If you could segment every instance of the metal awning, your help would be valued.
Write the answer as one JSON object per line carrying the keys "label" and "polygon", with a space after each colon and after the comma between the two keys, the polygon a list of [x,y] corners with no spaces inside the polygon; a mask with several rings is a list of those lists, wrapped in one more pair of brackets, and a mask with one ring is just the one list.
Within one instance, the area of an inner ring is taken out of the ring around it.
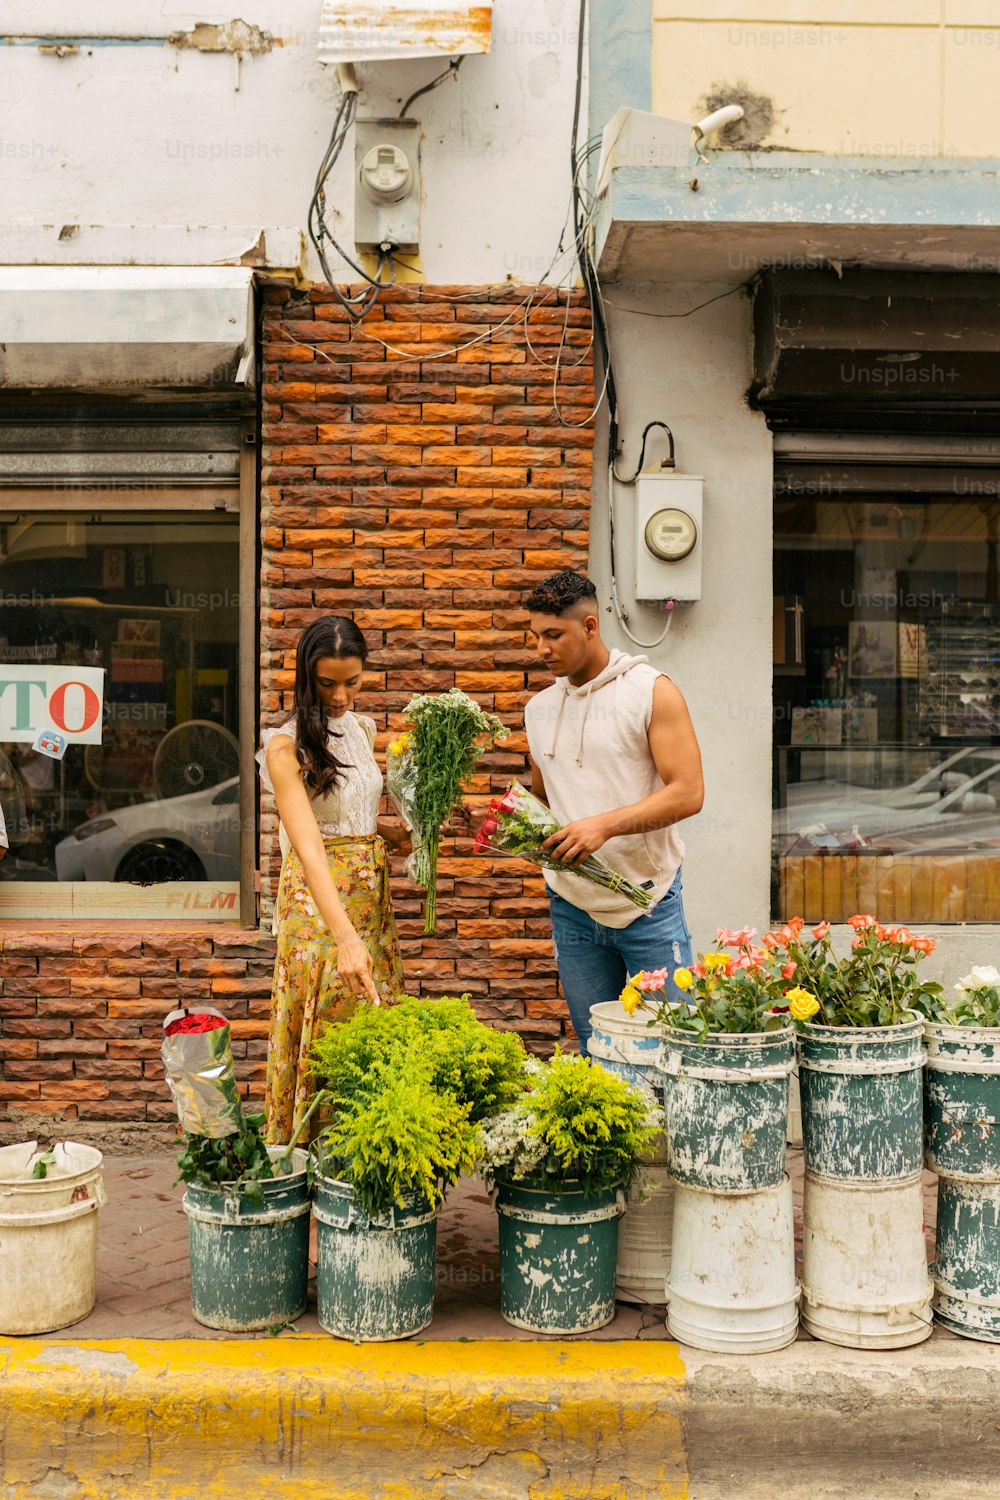
{"label": "metal awning", "polygon": [[75,390],[119,392],[179,389],[195,393],[200,389],[239,391],[253,385],[254,334],[252,269],[241,267],[42,267],[0,266],[0,390]]}
{"label": "metal awning", "polygon": [[809,270],[851,267],[997,272],[1000,264],[1000,159],[841,156],[777,151],[695,150],[690,125],[635,111],[622,111],[607,128],[598,183],[599,202],[594,223],[595,258],[602,281],[710,283],[734,288],[766,269]]}

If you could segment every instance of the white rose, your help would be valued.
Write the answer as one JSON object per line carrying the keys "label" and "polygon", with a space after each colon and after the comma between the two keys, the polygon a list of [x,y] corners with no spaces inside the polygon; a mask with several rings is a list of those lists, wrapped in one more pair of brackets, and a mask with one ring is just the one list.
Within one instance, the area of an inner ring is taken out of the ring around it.
{"label": "white rose", "polygon": [[958,994],[966,993],[1000,985],[1000,973],[995,966],[973,966],[971,972],[957,983],[954,988]]}

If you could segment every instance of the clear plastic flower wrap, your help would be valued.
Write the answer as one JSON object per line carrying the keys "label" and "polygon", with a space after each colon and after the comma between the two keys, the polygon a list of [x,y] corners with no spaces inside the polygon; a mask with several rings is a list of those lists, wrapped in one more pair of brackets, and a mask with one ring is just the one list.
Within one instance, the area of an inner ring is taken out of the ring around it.
{"label": "clear plastic flower wrap", "polygon": [[652,905],[649,893],[634,884],[597,854],[589,854],[580,864],[570,865],[556,860],[540,846],[562,827],[549,808],[516,781],[507,790],[503,798],[492,800],[474,843],[473,853],[486,849],[530,861],[544,868],[568,872],[610,890],[619,892],[641,909],[646,910]]}

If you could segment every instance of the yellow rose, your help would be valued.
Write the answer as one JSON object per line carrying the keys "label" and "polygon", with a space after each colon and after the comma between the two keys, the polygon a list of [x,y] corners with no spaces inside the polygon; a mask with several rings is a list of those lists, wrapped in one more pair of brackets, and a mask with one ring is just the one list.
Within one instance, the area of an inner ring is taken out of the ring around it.
{"label": "yellow rose", "polygon": [[694,983],[694,977],[690,969],[682,967],[673,972],[673,981],[677,988],[683,991],[690,990]]}
{"label": "yellow rose", "polygon": [[702,957],[702,961],[706,970],[728,967],[731,960],[728,954],[720,952],[705,953]]}
{"label": "yellow rose", "polygon": [[785,998],[788,1002],[789,1011],[793,1019],[799,1021],[807,1021],[820,1010],[819,1002],[813,994],[801,987],[797,987],[785,992]]}
{"label": "yellow rose", "polygon": [[629,1016],[633,1015],[635,1011],[641,1002],[641,995],[639,991],[631,985],[627,985],[620,995],[620,1001],[625,1012]]}
{"label": "yellow rose", "polygon": [[408,746],[409,736],[404,734],[397,737],[390,742],[388,748],[390,752],[395,755],[402,755]]}

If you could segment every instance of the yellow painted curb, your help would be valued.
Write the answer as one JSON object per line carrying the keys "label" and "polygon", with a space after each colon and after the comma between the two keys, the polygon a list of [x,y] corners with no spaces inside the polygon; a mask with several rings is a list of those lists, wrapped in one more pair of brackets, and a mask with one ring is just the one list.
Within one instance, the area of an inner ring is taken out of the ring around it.
{"label": "yellow painted curb", "polygon": [[679,1349],[672,1342],[576,1343],[501,1341],[352,1345],[331,1340],[53,1342],[29,1340],[0,1341],[0,1490],[6,1500],[72,1495],[74,1500],[332,1500],[576,1500],[687,1500],[688,1482],[682,1422],[685,1372]]}

